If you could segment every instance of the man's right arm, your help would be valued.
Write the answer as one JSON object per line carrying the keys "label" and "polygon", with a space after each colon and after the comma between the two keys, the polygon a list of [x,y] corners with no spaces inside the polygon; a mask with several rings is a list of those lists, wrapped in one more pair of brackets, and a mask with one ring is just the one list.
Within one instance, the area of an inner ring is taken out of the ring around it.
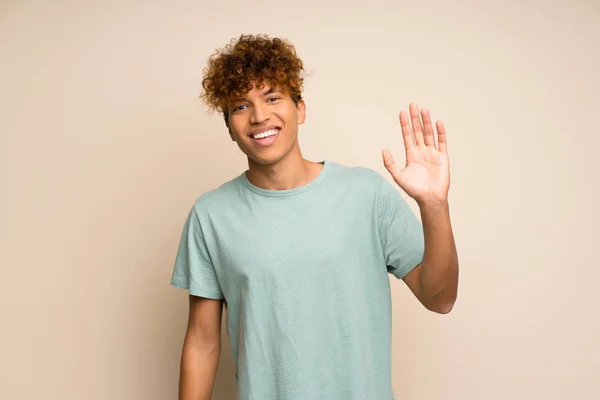
{"label": "man's right arm", "polygon": [[221,348],[221,322],[223,307],[223,300],[216,300],[189,295],[189,311],[188,324],[181,357],[179,391],[179,400],[209,400],[213,389]]}

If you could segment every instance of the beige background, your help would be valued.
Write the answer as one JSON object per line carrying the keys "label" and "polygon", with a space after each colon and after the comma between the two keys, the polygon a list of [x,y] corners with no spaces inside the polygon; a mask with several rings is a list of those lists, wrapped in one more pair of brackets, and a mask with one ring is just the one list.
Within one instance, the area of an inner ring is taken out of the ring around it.
{"label": "beige background", "polygon": [[[600,399],[600,350],[598,233],[600,64],[600,4],[596,1],[473,1],[303,2],[109,1],[3,1],[0,6],[0,214],[1,264],[0,399],[175,399],[179,358],[187,314],[187,293],[168,284],[181,229],[190,206],[197,196],[242,172],[247,161],[228,137],[220,116],[208,114],[198,97],[206,57],[239,33],[266,33],[291,39],[310,72],[304,87],[309,119],[301,129],[301,142],[306,158],[371,167],[385,174],[379,151],[388,146],[401,162],[404,158],[397,114],[415,100],[447,124],[452,177],[451,210],[461,263],[460,297],[453,312],[446,317],[426,312],[400,281],[394,281],[393,383],[398,399]],[[233,399],[231,350],[226,344],[213,398]]]}

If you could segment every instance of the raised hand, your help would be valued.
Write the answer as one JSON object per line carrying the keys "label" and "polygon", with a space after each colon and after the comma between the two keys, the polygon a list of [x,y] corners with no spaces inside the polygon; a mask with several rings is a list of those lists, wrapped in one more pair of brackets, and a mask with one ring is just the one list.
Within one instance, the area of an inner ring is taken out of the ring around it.
{"label": "raised hand", "polygon": [[447,201],[450,181],[449,166],[445,128],[441,121],[437,121],[436,125],[437,133],[437,145],[434,130],[428,109],[422,109],[420,113],[416,103],[411,103],[409,107],[410,113],[410,125],[408,114],[404,111],[400,112],[400,121],[406,153],[406,166],[402,168],[396,164],[392,155],[388,149],[382,152],[384,165],[395,181],[406,193],[420,204],[431,203],[442,203]]}

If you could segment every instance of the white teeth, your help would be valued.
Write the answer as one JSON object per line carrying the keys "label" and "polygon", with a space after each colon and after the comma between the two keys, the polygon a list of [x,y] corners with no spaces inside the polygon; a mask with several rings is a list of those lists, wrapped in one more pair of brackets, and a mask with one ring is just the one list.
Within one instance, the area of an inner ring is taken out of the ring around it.
{"label": "white teeth", "polygon": [[278,133],[278,129],[271,129],[273,130],[266,131],[252,136],[252,138],[256,140],[257,139],[266,138],[264,137],[272,136]]}

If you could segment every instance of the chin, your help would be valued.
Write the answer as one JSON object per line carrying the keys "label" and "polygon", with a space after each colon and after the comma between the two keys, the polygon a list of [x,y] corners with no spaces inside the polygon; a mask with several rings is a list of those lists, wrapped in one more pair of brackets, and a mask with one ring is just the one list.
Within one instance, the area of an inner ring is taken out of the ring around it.
{"label": "chin", "polygon": [[277,151],[270,151],[268,152],[260,152],[263,154],[258,154],[254,153],[252,154],[246,153],[250,162],[258,165],[265,166],[274,165],[280,162],[286,158],[290,153],[290,151],[285,152]]}
{"label": "chin", "polygon": [[277,157],[259,157],[255,155],[252,156],[248,155],[248,158],[255,164],[265,166],[272,165],[276,164],[284,158],[283,156]]}
{"label": "chin", "polygon": [[256,165],[267,166],[276,164],[280,162],[292,154],[294,150],[294,146],[293,144],[287,148],[283,147],[280,143],[280,146],[275,146],[263,149],[260,151],[255,151],[251,147],[247,147],[241,148],[248,158],[249,162]]}

